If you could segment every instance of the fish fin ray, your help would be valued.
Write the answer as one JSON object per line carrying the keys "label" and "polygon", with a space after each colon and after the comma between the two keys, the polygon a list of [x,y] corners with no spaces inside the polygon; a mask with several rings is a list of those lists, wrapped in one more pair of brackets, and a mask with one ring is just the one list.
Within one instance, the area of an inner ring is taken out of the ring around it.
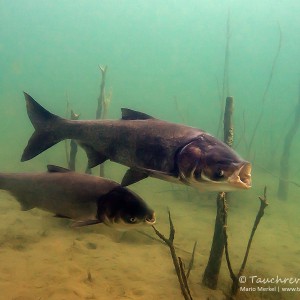
{"label": "fish fin ray", "polygon": [[85,220],[83,221],[79,220],[81,221],[76,221],[71,224],[71,227],[75,228],[80,227],[86,226],[93,225],[100,223],[102,223],[102,221],[100,220]]}
{"label": "fish fin ray", "polygon": [[52,217],[67,219],[69,219],[71,218],[60,214],[56,214]]}
{"label": "fish fin ray", "polygon": [[44,125],[47,122],[51,122],[55,121],[59,119],[61,120],[63,119],[56,115],[51,113],[43,107],[37,102],[28,94],[25,91],[24,93],[26,104],[27,112],[32,124],[36,130],[39,130],[43,124]]}
{"label": "fish fin ray", "polygon": [[127,186],[142,180],[148,177],[149,175],[145,172],[141,171],[137,169],[135,169],[131,168],[127,170],[122,180],[121,186]]}
{"label": "fish fin ray", "polygon": [[21,162],[26,161],[36,156],[47,149],[58,143],[62,139],[59,135],[60,130],[56,130],[57,123],[65,120],[51,113],[44,108],[34,100],[31,96],[24,92],[26,103],[27,113],[32,124],[35,129],[35,131],[30,138],[21,158]]}
{"label": "fish fin ray", "polygon": [[122,114],[122,120],[140,120],[155,119],[155,118],[147,114],[133,110],[126,108],[121,108]]}
{"label": "fish fin ray", "polygon": [[13,195],[17,200],[20,204],[21,207],[21,211],[27,211],[32,209],[35,208],[35,205],[31,204],[30,202],[26,200],[26,198],[18,196],[13,194]]}
{"label": "fish fin ray", "polygon": [[167,172],[155,170],[149,169],[145,169],[146,172],[150,175],[154,177],[156,176],[154,175],[161,176],[172,177],[176,177],[174,173]]}
{"label": "fish fin ray", "polygon": [[47,171],[50,173],[64,173],[73,172],[69,169],[58,166],[49,164],[48,166],[47,164]]}
{"label": "fish fin ray", "polygon": [[96,151],[94,148],[89,145],[81,143],[80,144],[80,145],[85,151],[88,158],[88,168],[92,168],[100,164],[101,164],[108,159],[106,156],[101,153]]}

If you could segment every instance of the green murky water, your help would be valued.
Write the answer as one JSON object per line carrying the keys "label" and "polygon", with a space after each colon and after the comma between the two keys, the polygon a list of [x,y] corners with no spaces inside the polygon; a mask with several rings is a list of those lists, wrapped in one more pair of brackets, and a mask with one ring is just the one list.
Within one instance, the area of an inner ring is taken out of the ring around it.
{"label": "green murky water", "polygon": [[[188,124],[205,130],[222,138],[219,128],[222,99],[229,95],[234,97],[235,149],[245,158],[253,163],[253,187],[250,191],[233,193],[229,203],[228,230],[232,262],[236,272],[241,263],[251,229],[259,204],[258,196],[263,194],[263,187],[267,184],[269,205],[256,233],[245,272],[249,286],[255,288],[279,285],[248,282],[251,276],[266,278],[299,278],[300,250],[299,220],[300,148],[299,132],[295,131],[289,154],[289,188],[287,201],[278,200],[277,193],[281,159],[286,134],[293,124],[299,101],[300,5],[298,1],[156,1],[0,1],[0,113],[1,146],[0,151],[0,169],[4,172],[43,171],[48,163],[66,166],[65,146],[63,142],[25,163],[20,162],[21,154],[33,130],[27,116],[22,91],[26,91],[50,111],[62,116],[66,115],[67,104],[84,119],[94,119],[100,88],[100,73],[98,65],[108,65],[106,88],[107,93],[113,93],[108,118],[120,118],[120,107],[132,108],[166,120]],[[113,231],[100,225],[79,230],[69,229],[67,221],[54,219],[50,214],[36,210],[20,213],[18,205],[10,195],[1,191],[0,216],[0,286],[5,299],[182,299],[167,247],[134,232],[129,233],[120,241]],[[189,280],[194,299],[204,299],[212,295],[220,300],[229,291],[230,279],[224,259],[219,280],[219,291],[213,292],[205,289],[200,283],[208,258],[214,226],[215,210],[215,194],[208,194],[152,179],[131,186],[157,211],[158,228],[168,234],[167,206],[171,209],[176,229],[176,244],[181,249],[178,254],[188,263],[193,241],[198,240],[194,268]],[[261,292],[257,291],[240,291],[240,298],[252,299],[299,299],[300,292]],[[106,163],[106,176],[119,182],[126,168],[112,163]],[[85,171],[86,155],[80,150],[77,162],[78,171]],[[228,44],[227,66],[224,73],[226,44]],[[281,284],[284,287],[300,288],[299,284]],[[87,278],[88,271],[92,274],[92,281]],[[154,236],[150,228],[143,230]]]}

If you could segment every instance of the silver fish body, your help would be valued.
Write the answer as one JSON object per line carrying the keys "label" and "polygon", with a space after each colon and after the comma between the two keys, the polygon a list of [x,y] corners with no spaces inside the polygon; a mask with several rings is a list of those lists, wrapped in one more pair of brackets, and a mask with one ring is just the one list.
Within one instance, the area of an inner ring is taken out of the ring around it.
{"label": "silver fish body", "polygon": [[182,183],[195,187],[201,190],[224,191],[239,189],[247,189],[251,187],[251,164],[241,158],[230,148],[225,144],[202,130],[188,126],[159,120],[146,114],[128,109],[122,109],[122,120],[100,120],[74,121],[61,118],[49,112],[37,103],[32,97],[25,93],[26,102],[28,115],[35,129],[22,156],[22,161],[29,160],[60,141],[66,139],[75,139],[85,150],[89,160],[89,166],[94,167],[108,159],[129,167],[129,169],[123,178],[122,185],[126,186],[150,176],[173,182]]}
{"label": "silver fish body", "polygon": [[40,173],[0,173],[0,189],[10,192],[19,202],[23,210],[28,210],[34,208],[38,208],[53,213],[58,216],[68,218],[74,220],[73,226],[81,226],[102,223],[112,226],[124,227],[129,228],[139,224],[153,224],[155,221],[154,213],[140,197],[126,188],[122,187],[117,183],[113,181],[95,176],[73,172],[66,169],[54,166],[48,166],[48,172]]}

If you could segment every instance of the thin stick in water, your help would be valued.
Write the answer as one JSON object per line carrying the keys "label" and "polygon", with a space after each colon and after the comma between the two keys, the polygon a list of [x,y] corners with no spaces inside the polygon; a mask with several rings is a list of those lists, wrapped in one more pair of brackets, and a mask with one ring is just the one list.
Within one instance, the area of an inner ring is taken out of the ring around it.
{"label": "thin stick in water", "polygon": [[162,234],[152,225],[152,227],[159,238],[163,240],[169,247],[169,248],[173,262],[178,279],[180,285],[181,291],[183,295],[185,300],[192,300],[191,294],[190,293],[189,288],[186,287],[187,283],[187,281],[184,270],[183,271],[183,266],[180,266],[180,259],[177,257],[174,245],[173,243],[175,235],[175,231],[171,216],[170,211],[168,211],[170,228],[169,238],[167,238]]}

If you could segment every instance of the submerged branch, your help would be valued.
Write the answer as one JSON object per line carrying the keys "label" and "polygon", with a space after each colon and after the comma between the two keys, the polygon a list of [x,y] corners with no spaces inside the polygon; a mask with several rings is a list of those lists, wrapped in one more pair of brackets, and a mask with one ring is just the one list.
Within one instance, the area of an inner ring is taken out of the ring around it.
{"label": "submerged branch", "polygon": [[261,169],[267,173],[283,182],[285,182],[289,184],[291,184],[297,187],[300,187],[300,183],[298,183],[298,182],[287,179],[273,173],[266,168],[258,164],[256,164],[256,168],[257,167]]}
{"label": "submerged branch", "polygon": [[178,279],[180,285],[181,291],[183,295],[185,300],[192,300],[192,296],[191,296],[187,281],[187,279],[184,270],[183,264],[181,260],[181,258],[177,257],[174,245],[173,243],[175,235],[175,229],[172,220],[171,216],[170,211],[168,211],[170,228],[169,238],[167,238],[162,234],[152,225],[152,227],[159,238],[163,240],[169,247],[169,248],[173,262]]}
{"label": "submerged branch", "polygon": [[[226,255],[226,257],[228,268],[230,272],[231,277],[233,281],[231,289],[232,296],[236,295],[239,289],[240,283],[239,285],[239,280],[240,276],[242,276],[246,265],[250,250],[253,238],[260,221],[264,214],[264,209],[268,206],[267,197],[267,188],[265,185],[264,192],[264,196],[259,196],[260,203],[260,207],[253,225],[249,240],[247,246],[243,261],[239,270],[238,275],[235,275],[232,270],[230,261],[229,256]],[[226,251],[227,251],[228,254],[228,248]]]}
{"label": "submerged branch", "polygon": [[194,259],[197,243],[197,241],[195,241],[193,248],[192,254],[188,268],[188,270],[186,276],[188,279],[189,277],[189,276],[194,264]]}
{"label": "submerged branch", "polygon": [[225,192],[219,193],[216,201],[217,203],[217,211],[216,215],[214,232],[213,239],[211,247],[209,259],[203,276],[202,283],[209,288],[213,289],[217,288],[218,281],[221,265],[224,249],[225,242],[224,237],[224,232],[223,234],[224,229],[227,225],[227,209],[225,197]]}
{"label": "submerged branch", "polygon": [[299,84],[299,97],[297,106],[295,110],[295,116],[294,121],[291,127],[287,133],[285,138],[284,140],[284,144],[282,156],[280,162],[280,177],[277,194],[279,199],[284,200],[286,200],[288,195],[288,181],[290,169],[289,166],[289,161],[292,143],[294,139],[294,137],[297,132],[299,128],[300,122],[300,82]]}
{"label": "submerged branch", "polygon": [[100,119],[102,114],[103,104],[104,106],[105,94],[105,82],[106,78],[107,66],[101,67],[103,66],[99,66],[100,72],[101,70],[102,78],[100,88],[100,94],[98,98],[98,104],[96,114],[96,119]]}
{"label": "submerged branch", "polygon": [[[202,283],[206,286],[212,289],[216,289],[218,281],[225,244],[227,241],[227,236],[223,233],[226,229],[227,225],[227,212],[226,195],[224,191],[218,194],[216,202],[217,202],[217,211],[216,216],[214,234],[210,254],[208,262],[203,276]],[[233,125],[233,97],[226,97],[226,103],[224,117],[224,141],[228,146],[232,146],[233,142],[233,132],[234,134]]]}
{"label": "submerged branch", "polygon": [[262,120],[264,112],[264,105],[266,101],[266,99],[273,77],[278,58],[280,53],[282,41],[282,33],[280,25],[278,25],[279,31],[279,40],[277,50],[274,57],[269,76],[264,92],[262,98],[262,108],[254,128],[253,131],[249,144],[247,157],[249,158],[253,143],[259,126]]}
{"label": "submerged branch", "polygon": [[220,114],[218,127],[217,132],[217,137],[219,134],[221,129],[223,114],[224,116],[223,109],[224,105],[225,97],[229,95],[229,76],[228,72],[229,66],[229,50],[231,33],[230,30],[230,12],[228,11],[226,27],[226,39],[225,54],[224,61],[223,80],[222,88],[221,101],[221,110]]}
{"label": "submerged branch", "polygon": [[[66,94],[66,105],[65,118],[68,118],[70,108],[69,95],[67,91]],[[67,140],[64,140],[65,148],[66,162],[68,166],[69,160],[69,153]]]}
{"label": "submerged branch", "polygon": [[[75,171],[76,167],[76,159],[78,148],[78,146],[75,140],[72,139],[70,142],[70,155],[68,164],[68,168],[73,171]],[[73,110],[71,110],[71,120],[78,120],[80,116],[80,115],[73,112]]]}
{"label": "submerged branch", "polygon": [[[156,238],[149,234],[145,232],[139,230],[135,230],[140,234],[143,235],[154,241],[158,242],[166,246],[168,246],[164,241],[159,238]],[[174,245],[175,250],[177,250],[190,255],[192,255],[194,254],[188,251],[178,247]]]}

